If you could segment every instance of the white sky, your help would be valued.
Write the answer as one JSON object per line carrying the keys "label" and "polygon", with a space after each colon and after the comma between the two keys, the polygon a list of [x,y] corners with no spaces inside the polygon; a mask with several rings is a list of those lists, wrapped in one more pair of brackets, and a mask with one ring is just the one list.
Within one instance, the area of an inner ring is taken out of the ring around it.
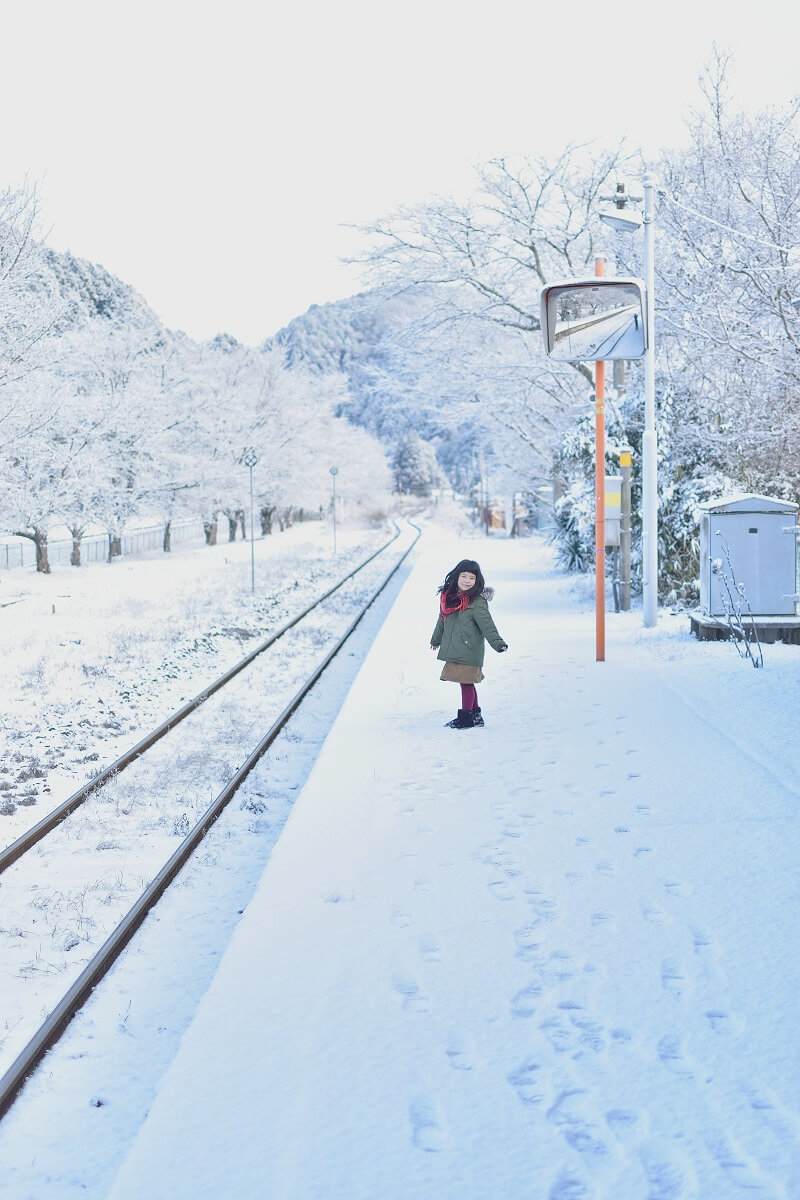
{"label": "white sky", "polygon": [[28,178],[40,181],[49,244],[99,262],[138,289],[167,323],[200,338],[225,330],[250,343],[269,335],[309,306],[350,294],[363,285],[356,269],[338,262],[361,244],[342,224],[363,222],[438,192],[468,193],[473,163],[503,153],[551,152],[567,141],[628,139],[651,150],[681,142],[687,111],[698,100],[697,79],[715,40],[734,55],[736,95],[744,108],[783,103],[800,91],[796,54],[800,22],[795,0],[763,0],[757,9],[741,0],[678,0],[659,6],[615,0],[573,0],[570,5],[517,0],[410,0],[391,7],[364,0],[288,3],[193,0],[101,0],[30,0],[3,11],[3,61],[0,84],[3,123],[1,187]]}

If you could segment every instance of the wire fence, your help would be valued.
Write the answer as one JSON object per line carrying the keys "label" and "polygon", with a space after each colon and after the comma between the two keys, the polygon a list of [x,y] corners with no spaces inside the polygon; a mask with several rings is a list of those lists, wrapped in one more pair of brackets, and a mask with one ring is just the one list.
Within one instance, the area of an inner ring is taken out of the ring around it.
{"label": "wire fence", "polygon": [[[164,525],[154,525],[122,533],[121,552],[123,556],[132,556],[163,548],[164,534]],[[9,537],[0,541],[0,570],[36,565],[36,550],[33,541],[27,538]],[[107,561],[109,544],[107,533],[97,533],[84,536],[80,542],[81,564]],[[205,540],[203,522],[196,519],[171,523],[170,537],[172,546]],[[73,548],[72,539],[56,539],[48,542],[48,558],[51,565],[70,564]]]}

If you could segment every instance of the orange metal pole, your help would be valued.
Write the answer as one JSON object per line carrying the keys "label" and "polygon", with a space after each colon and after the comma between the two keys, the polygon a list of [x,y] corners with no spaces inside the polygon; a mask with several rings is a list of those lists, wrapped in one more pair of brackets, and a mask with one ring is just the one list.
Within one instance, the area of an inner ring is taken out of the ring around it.
{"label": "orange metal pole", "polygon": [[[605,661],[605,415],[604,411],[605,365],[604,360],[596,360],[595,365],[595,548],[596,570],[596,662]],[[599,255],[595,260],[595,276],[603,276],[605,272],[605,258]]]}

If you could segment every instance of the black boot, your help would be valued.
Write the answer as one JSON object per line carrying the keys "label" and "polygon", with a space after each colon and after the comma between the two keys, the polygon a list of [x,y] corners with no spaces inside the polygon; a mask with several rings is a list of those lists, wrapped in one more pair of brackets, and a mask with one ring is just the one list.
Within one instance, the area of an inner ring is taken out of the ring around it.
{"label": "black boot", "polygon": [[472,727],[484,727],[485,724],[480,707],[471,710],[472,722]]}
{"label": "black boot", "polygon": [[472,723],[470,710],[459,709],[456,718],[446,723],[445,727],[456,729],[461,729],[470,727]]}

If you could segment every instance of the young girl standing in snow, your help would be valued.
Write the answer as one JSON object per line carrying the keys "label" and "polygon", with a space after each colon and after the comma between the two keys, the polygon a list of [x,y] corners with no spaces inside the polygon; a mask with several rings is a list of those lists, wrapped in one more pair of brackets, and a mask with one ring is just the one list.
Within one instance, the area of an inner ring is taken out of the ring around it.
{"label": "young girl standing in snow", "polygon": [[509,648],[499,634],[489,611],[488,601],[493,595],[492,589],[486,589],[483,575],[477,561],[461,560],[447,575],[438,590],[440,597],[440,614],[431,638],[431,649],[439,648],[438,659],[445,662],[440,679],[461,684],[462,704],[456,717],[447,723],[447,728],[462,729],[484,726],[484,721],[478,702],[475,685],[484,679],[482,669],[486,641],[499,653]]}

